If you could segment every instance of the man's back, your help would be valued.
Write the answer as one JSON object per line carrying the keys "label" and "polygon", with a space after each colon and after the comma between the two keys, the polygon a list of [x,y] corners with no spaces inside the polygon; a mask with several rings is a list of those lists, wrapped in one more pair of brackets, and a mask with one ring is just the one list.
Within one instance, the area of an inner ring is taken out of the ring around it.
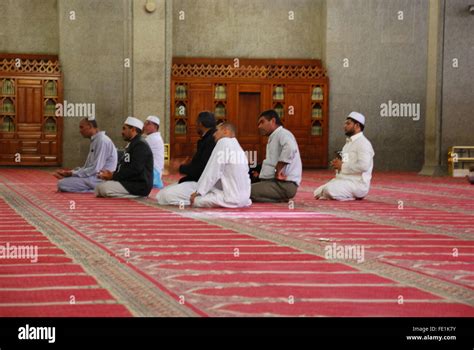
{"label": "man's back", "polygon": [[164,165],[164,145],[160,132],[157,131],[147,136],[145,140],[148,143],[153,154],[154,163],[154,167],[157,171],[161,173],[163,169]]}
{"label": "man's back", "polygon": [[198,181],[211,155],[216,143],[213,137],[213,133],[217,130],[214,128],[208,130],[204,136],[197,142],[197,149],[190,163],[181,165],[179,169],[180,173],[187,175],[180,179],[179,183],[190,181]]}

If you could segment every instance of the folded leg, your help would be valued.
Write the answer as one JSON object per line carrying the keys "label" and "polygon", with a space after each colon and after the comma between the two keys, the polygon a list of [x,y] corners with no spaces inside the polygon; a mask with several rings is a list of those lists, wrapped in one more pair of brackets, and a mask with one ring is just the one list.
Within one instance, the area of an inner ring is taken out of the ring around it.
{"label": "folded leg", "polygon": [[67,177],[58,181],[57,187],[58,186],[58,191],[65,192],[84,193],[93,192],[96,186],[102,182],[101,180],[94,177],[81,178],[79,177]]}
{"label": "folded leg", "polygon": [[190,205],[190,198],[191,194],[197,190],[197,182],[189,182],[177,183],[166,187],[161,190],[158,194],[156,198],[160,205]]}

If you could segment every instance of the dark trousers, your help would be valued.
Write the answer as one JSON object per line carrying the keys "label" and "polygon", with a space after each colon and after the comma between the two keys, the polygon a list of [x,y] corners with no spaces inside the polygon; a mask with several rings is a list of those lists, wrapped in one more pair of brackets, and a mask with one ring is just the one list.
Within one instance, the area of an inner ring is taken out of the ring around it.
{"label": "dark trousers", "polygon": [[298,186],[294,182],[286,181],[279,181],[272,179],[274,180],[262,180],[259,182],[251,184],[251,197],[252,201],[257,202],[287,202],[295,196],[297,191]]}

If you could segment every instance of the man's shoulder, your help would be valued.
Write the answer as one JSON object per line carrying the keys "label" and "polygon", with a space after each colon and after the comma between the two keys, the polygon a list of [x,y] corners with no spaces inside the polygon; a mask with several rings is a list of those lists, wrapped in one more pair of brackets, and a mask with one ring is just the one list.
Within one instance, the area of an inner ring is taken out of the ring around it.
{"label": "man's shoulder", "polygon": [[100,132],[102,133],[98,134],[98,139],[100,142],[107,143],[112,143],[113,145],[113,142],[109,136],[104,132]]}
{"label": "man's shoulder", "polygon": [[275,135],[277,139],[281,139],[279,140],[286,139],[290,138],[288,139],[296,140],[292,132],[289,130],[283,127],[282,127],[279,132]]}
{"label": "man's shoulder", "polygon": [[209,136],[200,140],[201,142],[202,147],[214,147],[216,144],[215,140],[213,136]]}
{"label": "man's shoulder", "polygon": [[226,137],[222,137],[216,144],[217,147],[219,144],[219,147],[224,146],[228,146],[234,144],[233,138]]}
{"label": "man's shoulder", "polygon": [[141,150],[150,151],[151,153],[151,149],[149,145],[144,139],[140,137],[140,138],[130,145],[133,150],[134,150],[143,151]]}
{"label": "man's shoulder", "polygon": [[148,140],[156,142],[163,142],[163,140],[160,133],[158,131],[147,136],[145,140]]}
{"label": "man's shoulder", "polygon": [[367,138],[365,134],[362,134],[360,138],[361,142],[367,143],[371,144],[370,140]]}
{"label": "man's shoulder", "polygon": [[355,139],[355,143],[368,147],[373,148],[370,140],[364,134],[356,140]]}

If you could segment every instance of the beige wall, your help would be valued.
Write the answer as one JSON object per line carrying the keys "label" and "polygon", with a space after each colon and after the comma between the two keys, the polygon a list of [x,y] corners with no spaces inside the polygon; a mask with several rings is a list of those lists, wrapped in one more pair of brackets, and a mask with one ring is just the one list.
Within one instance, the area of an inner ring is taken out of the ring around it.
{"label": "beige wall", "polygon": [[[446,10],[444,60],[442,126],[442,139],[441,156],[442,164],[446,165],[448,148],[455,145],[460,146],[469,145],[474,146],[474,40],[474,16],[467,11],[468,5],[474,4],[473,0],[448,0],[446,4]],[[453,59],[458,59],[458,68],[453,67]]]}
{"label": "beige wall", "polygon": [[[68,102],[77,103],[95,103],[96,117],[101,129],[106,130],[118,147],[122,147],[124,143],[121,139],[120,129],[127,112],[128,97],[127,77],[131,68],[125,68],[124,59],[131,56],[127,44],[128,31],[127,20],[129,16],[128,0],[58,0],[59,6],[58,14],[60,31],[59,46],[60,59],[64,75],[64,97]],[[78,166],[84,161],[87,155],[89,142],[83,139],[78,132],[79,118],[69,118],[64,119],[64,141],[63,145],[64,165],[68,167]],[[75,15],[76,20],[71,20],[71,10]]]}
{"label": "beige wall", "polygon": [[135,0],[133,3],[133,115],[143,120],[149,115],[156,115],[160,117],[160,129],[163,137],[167,128],[166,117],[166,100],[165,98],[168,88],[165,84],[166,71],[165,54],[165,18],[166,14],[165,1],[161,0],[156,1],[156,8],[155,12],[151,13],[146,12],[144,7],[145,1]]}
{"label": "beige wall", "polygon": [[57,12],[57,0],[0,0],[0,52],[6,53],[43,54],[58,54],[59,48],[59,32]]}
{"label": "beige wall", "polygon": [[[375,170],[402,170],[419,171],[423,165],[425,105],[426,96],[427,26],[428,2],[424,0],[327,0],[327,32],[324,62],[328,69],[330,81],[330,116],[329,155],[341,149],[346,141],[342,126],[347,115],[352,111],[358,111],[366,115],[366,128],[364,132],[372,143],[375,151]],[[390,101],[397,103],[415,103],[420,105],[420,118],[417,122],[411,118],[381,117],[381,105]],[[398,19],[399,10],[403,12],[403,20]]]}
{"label": "beige wall", "polygon": [[[183,57],[227,57],[250,58],[321,58],[322,35],[321,20],[322,0],[174,0],[173,5],[173,55]],[[290,20],[290,11],[294,12],[294,20]],[[184,11],[184,20],[180,20],[181,11]]]}

